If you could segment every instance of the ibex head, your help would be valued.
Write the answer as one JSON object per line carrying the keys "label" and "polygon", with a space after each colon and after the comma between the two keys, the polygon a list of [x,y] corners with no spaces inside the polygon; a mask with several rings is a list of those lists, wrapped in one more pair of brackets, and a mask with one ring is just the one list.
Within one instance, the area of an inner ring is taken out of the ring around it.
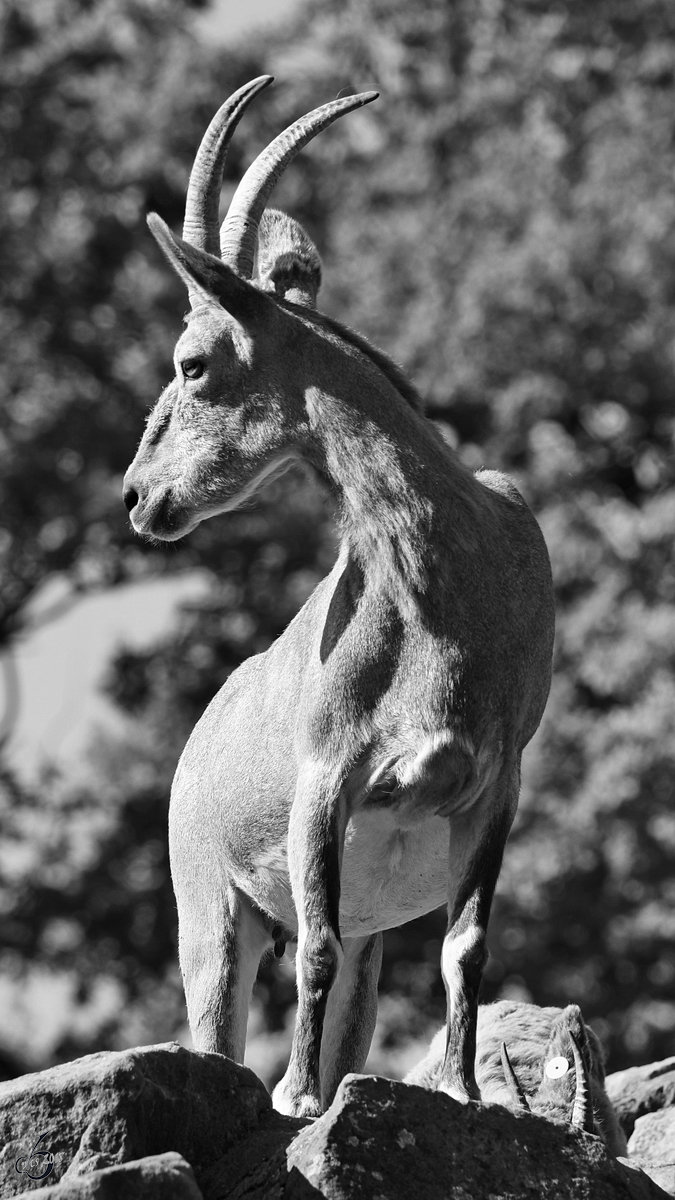
{"label": "ibex head", "polygon": [[207,517],[238,505],[258,483],[301,447],[308,431],[302,393],[302,324],[296,316],[315,304],[322,272],[318,251],[299,224],[281,212],[263,210],[280,173],[305,144],[338,117],[377,98],[373,92],[332,101],[301,118],[270,143],[243,176],[219,231],[218,210],[224,163],[232,134],[247,105],[272,79],[264,75],[236,91],[216,113],[200,145],[190,177],[182,238],[173,235],[156,213],[148,217],[149,228],[189,291],[190,312],[175,351],[175,378],[164,391],[151,415],[135,458],[125,477],[124,497],[135,531],[164,540],[178,539]]}
{"label": "ibex head", "polygon": [[600,1074],[599,1084],[603,1079],[601,1049],[594,1034],[585,1026],[579,1006],[568,1005],[553,1024],[541,1063],[541,1078],[533,1094],[527,1095],[517,1077],[510,1060],[506,1043],[502,1043],[501,1052],[502,1066],[514,1107],[552,1119],[567,1120],[574,1126],[591,1133],[595,1132],[591,1079],[593,1069]]}

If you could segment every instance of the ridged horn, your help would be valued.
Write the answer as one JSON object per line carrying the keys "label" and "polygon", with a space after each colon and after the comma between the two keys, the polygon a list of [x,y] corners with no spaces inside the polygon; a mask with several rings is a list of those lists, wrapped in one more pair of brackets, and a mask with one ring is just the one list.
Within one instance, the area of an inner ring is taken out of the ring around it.
{"label": "ridged horn", "polygon": [[571,1122],[574,1127],[580,1128],[589,1133],[594,1133],[595,1126],[590,1095],[590,1086],[588,1073],[583,1058],[578,1041],[573,1033],[569,1030],[569,1035],[571,1040],[576,1074],[576,1089]]}
{"label": "ridged horn", "polygon": [[280,176],[294,157],[311,139],[341,116],[376,99],[379,93],[372,91],[331,101],[297,120],[274,139],[260,154],[247,170],[237,188],[220,231],[220,249],[222,260],[247,280],[252,277],[259,222],[270,194]]}
{"label": "ridged horn", "polygon": [[513,1102],[516,1108],[523,1111],[530,1112],[530,1107],[524,1091],[516,1075],[510,1060],[505,1042],[501,1042],[501,1060],[504,1076],[510,1091]]}
{"label": "ridged horn", "polygon": [[253,98],[272,82],[273,76],[263,75],[242,86],[225,101],[211,121],[203,137],[193,163],[187,191],[183,232],[183,239],[194,247],[219,256],[219,204],[224,166],[231,138],[243,113]]}

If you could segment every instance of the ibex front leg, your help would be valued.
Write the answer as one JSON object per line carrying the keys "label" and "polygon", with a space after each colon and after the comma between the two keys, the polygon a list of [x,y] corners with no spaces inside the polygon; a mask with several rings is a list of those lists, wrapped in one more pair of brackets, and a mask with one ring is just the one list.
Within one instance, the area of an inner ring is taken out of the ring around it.
{"label": "ibex front leg", "polygon": [[471,812],[453,817],[450,832],[450,887],[448,905],[448,928],[442,948],[442,972],[447,994],[447,1042],[439,1089],[461,1101],[481,1100],[475,1077],[476,1027],[479,988],[486,957],[486,933],[492,900],[507,839],[517,804],[519,772],[515,772],[484,793]]}
{"label": "ibex front leg", "polygon": [[298,995],[298,1008],[288,1070],[274,1091],[274,1104],[279,1111],[298,1116],[316,1116],[321,1113],[320,1068],[321,1041],[329,993],[336,979],[343,957],[339,929],[340,874],[346,819],[346,804],[340,789],[342,781],[322,770],[319,764],[312,763],[301,772],[290,817],[288,839],[289,872],[298,920],[298,947],[296,963]]}
{"label": "ibex front leg", "polygon": [[272,944],[271,935],[259,909],[228,880],[214,828],[213,813],[195,804],[193,791],[174,786],[169,817],[169,838],[172,879],[178,907],[179,953],[193,1043],[197,1050],[220,1053],[243,1063],[249,1002],[261,956]]}

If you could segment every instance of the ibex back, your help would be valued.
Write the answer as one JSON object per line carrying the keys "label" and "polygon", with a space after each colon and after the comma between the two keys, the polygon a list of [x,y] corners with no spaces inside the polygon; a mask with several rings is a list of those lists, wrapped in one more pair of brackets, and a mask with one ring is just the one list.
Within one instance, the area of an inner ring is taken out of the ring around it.
{"label": "ibex back", "polygon": [[491,900],[518,797],[521,752],[538,726],[549,689],[553,627],[550,567],[540,529],[513,484],[498,472],[469,473],[422,414],[415,391],[391,361],[354,333],[313,310],[321,273],[317,251],[296,221],[263,209],[276,178],[300,147],[335,118],[376,98],[373,93],[333,101],[296,122],[265,149],[239,184],[218,238],[218,203],[226,145],[247,102],[271,80],[264,76],[236,92],[216,115],[197,154],[190,181],[182,240],[153,215],[148,219],[159,244],[188,287],[192,309],[175,353],[176,377],[162,393],[125,480],[125,501],[137,532],[165,540],[181,537],[206,518],[234,507],[293,454],[311,464],[334,496],[340,519],[341,545],[337,563],[276,643],[235,671],[210,705],[186,745],[174,782],[170,813],[170,851],[179,917],[179,946],[191,1029],[196,1047],[243,1059],[248,1004],[262,953],[297,936],[298,1013],[288,1071],[274,1093],[281,1110],[313,1116],[329,1103],[343,1074],[363,1067],[374,1028],[382,931],[448,903],[448,927],[441,956],[448,1001],[448,1044],[439,1087],[461,1100],[479,1099],[474,1072],[476,1010]]}

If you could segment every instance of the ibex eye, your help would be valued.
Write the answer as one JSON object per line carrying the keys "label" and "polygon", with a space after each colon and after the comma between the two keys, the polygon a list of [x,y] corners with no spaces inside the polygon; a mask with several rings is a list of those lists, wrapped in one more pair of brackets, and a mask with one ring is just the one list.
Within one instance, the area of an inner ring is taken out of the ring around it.
{"label": "ibex eye", "polygon": [[197,379],[203,374],[204,366],[202,360],[195,358],[190,358],[181,363],[181,368],[184,376],[189,379]]}

